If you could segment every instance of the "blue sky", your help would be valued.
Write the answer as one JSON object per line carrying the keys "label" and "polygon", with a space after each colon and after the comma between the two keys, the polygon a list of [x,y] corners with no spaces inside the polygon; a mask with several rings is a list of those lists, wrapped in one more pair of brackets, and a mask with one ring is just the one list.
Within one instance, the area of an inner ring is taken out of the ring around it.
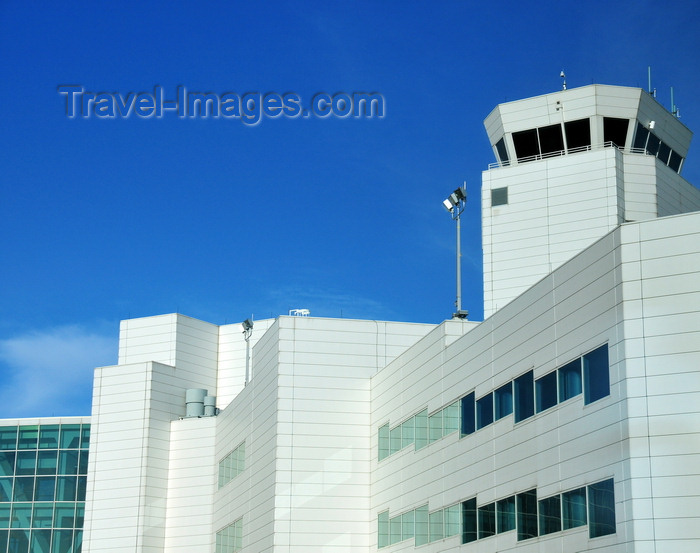
{"label": "blue sky", "polygon": [[[481,122],[497,103],[560,90],[559,71],[565,69],[569,88],[595,83],[646,87],[649,64],[660,101],[669,108],[671,85],[684,122],[691,130],[700,128],[699,14],[695,2],[642,2],[629,2],[219,2],[46,3],[0,1],[0,106],[2,117],[0,145],[0,417],[89,414],[92,368],[116,363],[118,324],[122,319],[178,312],[219,324],[278,316],[293,308],[307,308],[316,316],[439,322],[452,314],[454,298],[454,224],[440,202],[466,179],[469,199],[463,222],[463,304],[474,321],[483,318],[479,190],[481,173],[494,158]],[[306,103],[318,92],[380,92],[386,101],[384,118],[275,118],[251,127],[231,118],[68,118],[58,85],[74,84],[92,92],[147,93],[159,84],[172,100],[179,85],[200,92],[296,92]],[[682,173],[690,182],[700,182],[695,145]]]}

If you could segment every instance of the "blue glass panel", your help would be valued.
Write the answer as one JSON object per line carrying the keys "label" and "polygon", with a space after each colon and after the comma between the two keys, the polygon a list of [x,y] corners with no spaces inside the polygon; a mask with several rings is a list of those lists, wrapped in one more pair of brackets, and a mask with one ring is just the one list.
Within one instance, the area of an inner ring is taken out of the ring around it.
{"label": "blue glass panel", "polygon": [[581,358],[569,363],[558,369],[559,391],[559,401],[562,402],[581,394],[582,390],[581,363]]}
{"label": "blue glass panel", "polygon": [[85,504],[82,502],[76,504],[76,515],[75,524],[76,528],[82,528],[84,524],[85,508]]}
{"label": "blue glass panel", "polygon": [[588,486],[589,537],[592,538],[615,533],[616,528],[614,488],[614,483],[613,478],[605,481]]}
{"label": "blue glass panel", "polygon": [[495,503],[491,503],[478,508],[478,534],[480,539],[495,535],[496,531],[496,526]]}
{"label": "blue glass panel", "polygon": [[477,425],[477,429],[480,429],[492,423],[493,421],[493,394],[490,393],[476,401],[476,405]]}
{"label": "blue glass panel", "polygon": [[461,435],[464,436],[473,433],[476,427],[475,410],[475,394],[472,392],[460,400],[461,420]]}
{"label": "blue glass panel", "polygon": [[54,528],[73,528],[75,520],[75,503],[55,503]]}
{"label": "blue glass panel", "polygon": [[39,451],[37,457],[37,466],[36,473],[39,475],[55,475],[57,471],[57,450],[49,450],[47,451]]}
{"label": "blue glass panel", "polygon": [[516,501],[517,535],[517,540],[523,540],[537,537],[538,533],[537,522],[537,497],[535,489],[516,495]]}
{"label": "blue glass panel", "polygon": [[31,519],[32,503],[14,503],[12,506],[11,528],[29,528]]}
{"label": "blue glass panel", "polygon": [[515,506],[515,495],[507,498],[497,501],[497,532],[500,533],[510,531],[516,529]]}
{"label": "blue glass panel", "polygon": [[30,530],[11,530],[9,536],[8,553],[28,553],[29,547],[29,538]]}
{"label": "blue glass panel", "polygon": [[74,475],[78,473],[78,463],[79,451],[62,451],[59,452],[58,469],[58,475]]}
{"label": "blue glass panel", "polygon": [[561,511],[560,496],[556,495],[539,501],[539,527],[540,535],[548,534],[561,531]]}
{"label": "blue glass panel", "polygon": [[0,551],[7,551],[9,532],[9,530],[0,530]]}
{"label": "blue glass panel", "polygon": [[59,425],[40,425],[39,440],[39,449],[58,449],[59,431]]}
{"label": "blue glass panel", "polygon": [[17,454],[15,474],[20,476],[27,475],[34,475],[36,470],[36,451],[19,451]]}
{"label": "blue glass panel", "polygon": [[0,427],[0,450],[12,450],[16,449],[17,441],[17,426],[7,426],[5,427]]}
{"label": "blue glass panel", "polygon": [[565,530],[585,525],[587,523],[586,508],[586,488],[580,488],[562,494],[562,506],[563,528]]}
{"label": "blue glass panel", "polygon": [[496,420],[505,417],[513,412],[513,403],[512,384],[511,382],[497,389],[494,394],[495,398],[495,416]]}
{"label": "blue glass panel", "polygon": [[469,543],[477,540],[477,510],[476,497],[462,502],[462,543]]}
{"label": "blue glass panel", "polygon": [[53,503],[35,503],[33,509],[32,528],[52,528],[53,514],[54,507]]}
{"label": "blue glass panel", "polygon": [[80,446],[80,436],[81,428],[79,424],[73,425],[62,425],[60,435],[60,449],[78,449]]}
{"label": "blue glass panel", "polygon": [[607,396],[610,394],[608,348],[607,344],[598,348],[583,356],[583,364],[585,387],[584,399],[586,404],[590,403]]}
{"label": "blue glass panel", "polygon": [[557,375],[556,370],[540,378],[535,382],[536,388],[536,410],[538,413],[557,405]]}
{"label": "blue glass panel", "polygon": [[77,494],[76,501],[85,501],[86,497],[86,488],[87,476],[79,476],[77,480]]}
{"label": "blue glass panel", "polygon": [[533,371],[529,371],[514,380],[514,401],[515,423],[519,422],[534,415],[534,392]]}
{"label": "blue glass panel", "polygon": [[9,477],[0,478],[0,502],[7,502],[11,501],[12,494],[13,478]]}
{"label": "blue glass panel", "polygon": [[60,476],[57,478],[56,501],[75,501],[76,497],[77,477],[73,476]]}
{"label": "blue glass panel", "polygon": [[18,449],[36,449],[38,442],[38,426],[24,426],[19,429]]}
{"label": "blue glass panel", "polygon": [[14,476],[14,470],[16,453],[7,451],[8,452],[0,452],[0,476]]}
{"label": "blue glass panel", "polygon": [[54,501],[55,496],[56,478],[55,476],[39,476],[36,480],[34,501]]}
{"label": "blue glass panel", "polygon": [[31,553],[50,553],[51,530],[33,530],[31,533],[31,545],[30,549]]}
{"label": "blue glass panel", "polygon": [[84,424],[81,428],[81,443],[80,447],[85,450],[89,449],[90,435],[90,424]]}
{"label": "blue glass panel", "polygon": [[72,548],[73,530],[55,530],[53,534],[52,553],[73,553]]}
{"label": "blue glass panel", "polygon": [[7,503],[8,504],[0,504],[0,528],[10,528],[11,508],[11,504]]}
{"label": "blue glass panel", "polygon": [[24,477],[15,478],[14,488],[13,501],[32,501],[34,494],[34,476]]}

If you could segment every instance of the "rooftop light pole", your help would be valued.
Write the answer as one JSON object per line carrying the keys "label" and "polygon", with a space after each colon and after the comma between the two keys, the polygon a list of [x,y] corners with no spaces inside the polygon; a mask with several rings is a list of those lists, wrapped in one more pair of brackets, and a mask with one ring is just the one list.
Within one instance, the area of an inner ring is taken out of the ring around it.
{"label": "rooftop light pole", "polygon": [[456,302],[455,300],[456,311],[451,317],[455,319],[465,319],[468,315],[468,311],[462,310],[461,301],[461,237],[460,216],[464,211],[466,203],[466,182],[461,187],[452,192],[448,198],[443,201],[444,207],[450,212],[452,219],[456,221]]}
{"label": "rooftop light pole", "polygon": [[242,323],[243,333],[244,339],[246,343],[246,366],[245,381],[244,385],[248,385],[250,374],[250,346],[249,341],[252,334],[253,328],[253,319],[247,319]]}

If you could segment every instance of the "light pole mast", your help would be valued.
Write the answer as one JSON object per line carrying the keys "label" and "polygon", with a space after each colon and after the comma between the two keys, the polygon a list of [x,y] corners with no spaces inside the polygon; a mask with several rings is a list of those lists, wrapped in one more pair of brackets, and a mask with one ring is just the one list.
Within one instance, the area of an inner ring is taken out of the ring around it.
{"label": "light pole mast", "polygon": [[467,196],[466,195],[466,181],[461,188],[455,189],[443,203],[444,207],[450,212],[452,219],[456,221],[456,298],[455,305],[457,311],[453,313],[452,318],[461,319],[465,319],[468,315],[468,311],[462,310],[461,299],[461,230],[460,217],[465,208]]}

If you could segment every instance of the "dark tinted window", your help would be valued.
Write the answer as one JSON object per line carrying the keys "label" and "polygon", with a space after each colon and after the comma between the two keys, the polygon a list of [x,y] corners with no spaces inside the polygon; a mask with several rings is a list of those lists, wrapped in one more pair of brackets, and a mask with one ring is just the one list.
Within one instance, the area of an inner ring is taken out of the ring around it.
{"label": "dark tinted window", "polygon": [[669,163],[668,164],[670,168],[677,172],[679,172],[682,159],[682,157],[674,151],[672,151],[670,157]]}
{"label": "dark tinted window", "polygon": [[663,163],[668,164],[671,151],[671,148],[663,142],[661,142],[659,148],[657,156]]}
{"label": "dark tinted window", "polygon": [[658,152],[659,147],[660,143],[660,139],[653,134],[654,133],[649,133],[649,137],[647,143],[646,150],[648,154],[655,156]]}
{"label": "dark tinted window", "polygon": [[509,160],[504,140],[502,137],[496,144],[497,152],[501,163],[507,163]]}
{"label": "dark tinted window", "polygon": [[514,404],[515,422],[518,422],[534,415],[534,392],[533,371],[529,372],[519,377],[514,380]]}
{"label": "dark tinted window", "polygon": [[535,489],[516,495],[517,511],[517,536],[518,540],[523,540],[536,537],[538,535],[537,524],[537,496]]}
{"label": "dark tinted window", "polygon": [[544,154],[563,151],[564,147],[561,125],[559,124],[538,128],[540,143],[541,153]]}
{"label": "dark tinted window", "polygon": [[638,122],[637,125],[636,132],[633,145],[633,148],[642,150],[645,148],[647,139],[649,134],[648,130]]}
{"label": "dark tinted window", "polygon": [[461,418],[461,434],[462,436],[470,434],[475,431],[475,394],[472,392],[460,400]]}
{"label": "dark tinted window", "polygon": [[504,205],[508,204],[508,187],[500,187],[502,188],[491,189],[491,203],[492,207],[500,205]]}
{"label": "dark tinted window", "polygon": [[523,131],[513,133],[513,140],[516,152],[516,157],[519,159],[539,155],[539,149],[536,129],[531,130]]}
{"label": "dark tinted window", "polygon": [[477,540],[477,515],[476,498],[472,498],[462,503],[462,543],[468,543]]}
{"label": "dark tinted window", "polygon": [[604,117],[604,143],[611,142],[619,147],[624,147],[626,143],[626,139],[629,123],[628,119],[610,118]]}
{"label": "dark tinted window", "polygon": [[590,126],[589,119],[583,119],[574,121],[565,122],[564,126],[565,130],[567,145],[568,149],[580,148],[583,147],[590,146],[591,142]]}

